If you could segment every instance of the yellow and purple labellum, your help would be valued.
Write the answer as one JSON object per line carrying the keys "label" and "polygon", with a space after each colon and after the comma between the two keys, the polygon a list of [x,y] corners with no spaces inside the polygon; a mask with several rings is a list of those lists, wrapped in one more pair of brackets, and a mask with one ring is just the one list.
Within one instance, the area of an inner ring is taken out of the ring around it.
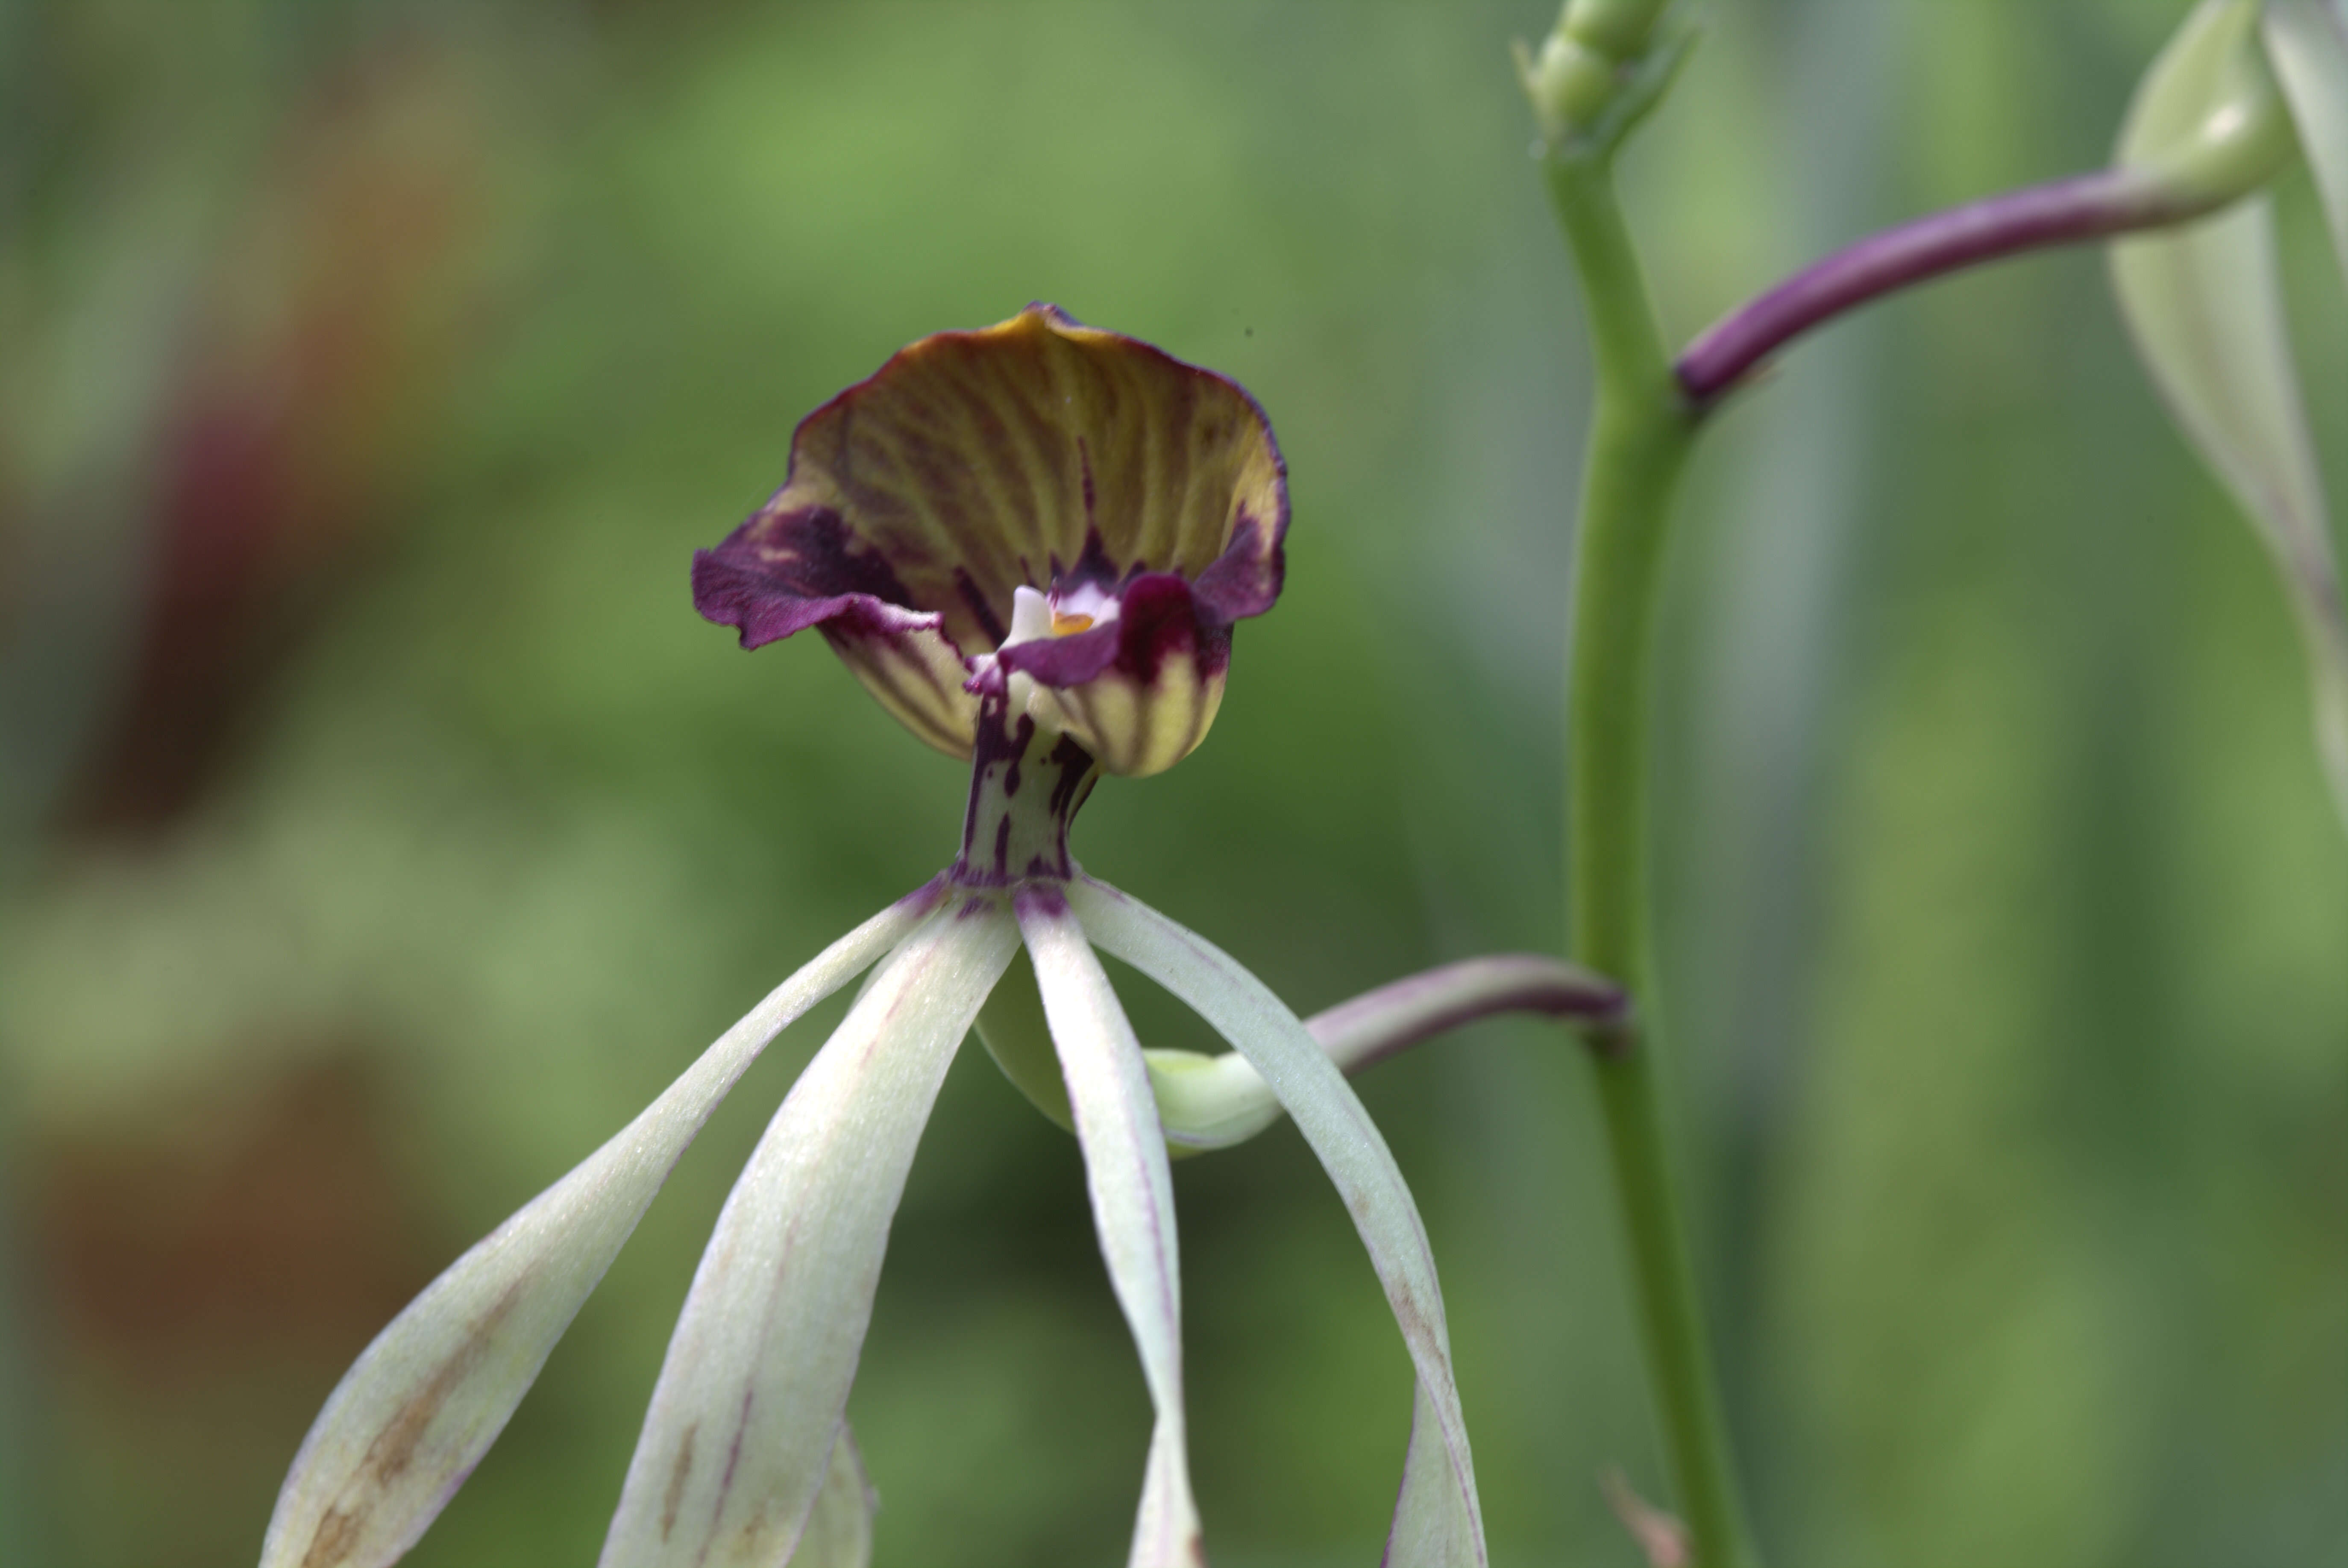
{"label": "yellow and purple labellum", "polygon": [[[711,621],[736,627],[747,649],[816,626],[881,704],[923,740],[959,758],[982,750],[987,706],[1003,703],[1004,741],[1023,717],[1072,739],[1107,772],[1140,776],[1169,768],[1201,740],[1220,703],[1234,622],[1268,611],[1281,592],[1288,506],[1283,465],[1266,416],[1240,386],[1129,337],[1082,326],[1052,305],[1036,304],[994,327],[925,337],[808,417],[796,430],[785,487],[716,549],[695,555],[695,606]],[[1022,590],[1047,613],[1031,631],[1021,613]]]}

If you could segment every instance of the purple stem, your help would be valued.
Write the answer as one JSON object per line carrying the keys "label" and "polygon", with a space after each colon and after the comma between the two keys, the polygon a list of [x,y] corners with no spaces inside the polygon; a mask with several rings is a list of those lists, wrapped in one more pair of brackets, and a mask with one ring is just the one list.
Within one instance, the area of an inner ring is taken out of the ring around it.
{"label": "purple stem", "polygon": [[1527,1012],[1581,1020],[1605,1033],[1625,1024],[1630,1002],[1621,987],[1585,970],[1552,959],[1527,954],[1505,954],[1466,960],[1399,979],[1304,1019],[1308,1031],[1346,1074],[1354,1075],[1416,1044],[1462,1024],[1502,1013]]}
{"label": "purple stem", "polygon": [[1706,411],[1774,351],[1813,327],[1890,292],[1976,264],[2031,251],[2176,222],[2219,204],[2213,201],[2184,201],[2163,191],[2137,170],[2107,170],[2016,190],[1925,216],[1858,241],[1814,263],[1731,313],[1700,335],[1681,356],[1674,369],[1682,387],[1699,412]]}

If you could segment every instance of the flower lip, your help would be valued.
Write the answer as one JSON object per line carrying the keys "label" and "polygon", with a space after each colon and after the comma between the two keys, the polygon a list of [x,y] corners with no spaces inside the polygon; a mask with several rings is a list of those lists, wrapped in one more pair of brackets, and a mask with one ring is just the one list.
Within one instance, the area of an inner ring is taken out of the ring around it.
{"label": "flower lip", "polygon": [[[1219,698],[1233,622],[1268,611],[1282,590],[1288,509],[1284,465],[1263,411],[1238,384],[1129,337],[1083,326],[1053,306],[1038,304],[993,328],[939,334],[913,344],[808,417],[795,432],[785,487],[716,549],[695,554],[695,607],[753,647],[816,626],[879,699],[926,741],[969,756],[977,699],[965,686],[985,655],[1051,689],[1110,680],[1128,687],[1120,701],[1064,704],[1038,716],[1078,736],[1112,772],[1155,771],[1197,744]],[[1044,593],[1064,617],[1033,640],[1014,635],[1020,590]]]}

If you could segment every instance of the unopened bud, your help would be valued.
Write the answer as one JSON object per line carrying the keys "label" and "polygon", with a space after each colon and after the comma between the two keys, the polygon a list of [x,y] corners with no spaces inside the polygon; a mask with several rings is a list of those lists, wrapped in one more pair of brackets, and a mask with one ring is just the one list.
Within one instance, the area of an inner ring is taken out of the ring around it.
{"label": "unopened bud", "polygon": [[1616,60],[1575,39],[1561,26],[1550,35],[1536,56],[1519,41],[1514,46],[1519,78],[1545,137],[1554,142],[1585,129],[1597,118],[1613,94],[1619,68]]}
{"label": "unopened bud", "polygon": [[2137,88],[2119,139],[2117,162],[2142,174],[2153,199],[2179,211],[2218,206],[2260,187],[2289,161],[2296,146],[2291,119],[2259,42],[2260,0],[2203,0],[2155,61]]}
{"label": "unopened bud", "polygon": [[1569,0],[1558,30],[1588,47],[1618,61],[1627,60],[1643,52],[1664,5],[1664,0]]}
{"label": "unopened bud", "polygon": [[1658,31],[1666,0],[1568,0],[1558,23],[1536,52],[1519,41],[1512,46],[1519,74],[1550,152],[1608,153],[1659,98],[1685,53],[1694,33],[1685,24]]}

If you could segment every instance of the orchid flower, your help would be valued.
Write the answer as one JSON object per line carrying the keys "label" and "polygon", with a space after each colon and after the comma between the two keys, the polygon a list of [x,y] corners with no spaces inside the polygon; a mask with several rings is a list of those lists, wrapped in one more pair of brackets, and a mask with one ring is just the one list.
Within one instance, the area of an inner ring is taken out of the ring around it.
{"label": "orchid flower", "polygon": [[[1149,1568],[1204,1562],[1187,1460],[1178,1248],[1168,1150],[1219,1147],[1260,1131],[1284,1108],[1321,1159],[1353,1216],[1413,1357],[1416,1398],[1385,1561],[1399,1565],[1484,1563],[1486,1544],[1433,1255],[1406,1183],[1344,1075],[1462,1018],[1510,1007],[1611,1020],[1622,1005],[1613,988],[1545,958],[1478,959],[1397,983],[1303,1024],[1261,982],[1211,944],[1078,869],[1066,834],[1100,775],[1159,772],[1200,743],[1220,700],[1235,622],[1270,609],[1281,590],[1288,510],[1282,463],[1262,411],[1232,382],[1038,304],[998,326],[919,341],[798,426],[785,488],[693,569],[696,606],[752,648],[813,626],[914,735],[973,764],[961,855],[948,871],[840,938],[752,1009],[624,1130],[456,1262],[375,1340],[333,1393],[293,1464],[264,1540],[263,1568],[391,1563],[416,1541],[495,1439],[561,1334],[717,1102],[778,1031],[870,968],[863,992],[788,1095],[725,1204],[675,1331],[602,1553],[602,1564],[862,1564],[870,1556],[872,1496],[844,1417],[891,1224],[920,1135],[955,1050],[1024,944],[1058,1068],[1045,1088],[1022,1065],[1014,1017],[989,1034],[1007,1069],[1079,1138],[1100,1244],[1156,1412],[1129,1563]],[[1142,1050],[1094,949],[1123,959],[1193,1006],[1236,1048],[1228,1057]]]}

